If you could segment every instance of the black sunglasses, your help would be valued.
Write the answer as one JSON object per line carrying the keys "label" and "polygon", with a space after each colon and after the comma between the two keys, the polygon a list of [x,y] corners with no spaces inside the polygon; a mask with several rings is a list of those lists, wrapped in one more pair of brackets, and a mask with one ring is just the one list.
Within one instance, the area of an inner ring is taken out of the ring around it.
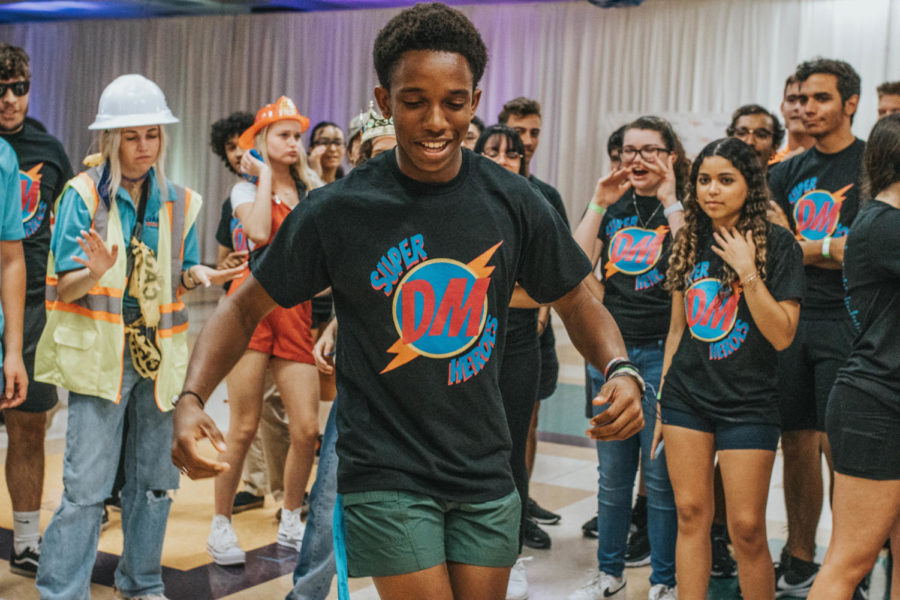
{"label": "black sunglasses", "polygon": [[20,81],[9,83],[0,83],[0,98],[6,96],[8,90],[12,89],[14,96],[21,97],[29,93],[30,85],[30,81],[26,80],[24,81]]}

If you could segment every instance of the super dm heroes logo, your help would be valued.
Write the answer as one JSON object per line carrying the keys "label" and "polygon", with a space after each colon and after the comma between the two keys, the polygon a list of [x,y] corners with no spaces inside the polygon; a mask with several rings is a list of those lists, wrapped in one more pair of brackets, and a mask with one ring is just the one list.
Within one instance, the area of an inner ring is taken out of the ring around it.
{"label": "super dm heroes logo", "polygon": [[23,217],[23,224],[26,238],[32,236],[40,227],[46,215],[46,204],[40,199],[41,169],[44,163],[40,163],[26,171],[19,171],[19,178],[21,190]]}
{"label": "super dm heroes logo", "polygon": [[653,230],[647,229],[631,225],[619,229],[612,235],[608,250],[608,260],[605,267],[605,275],[607,279],[618,272],[635,277],[635,291],[648,289],[663,281],[664,276],[657,267],[662,251],[663,243],[669,230],[668,226],[661,226]]}
{"label": "super dm heroes logo", "polygon": [[386,351],[394,357],[380,373],[389,372],[417,358],[448,359],[448,386],[464,382],[478,374],[490,360],[497,336],[498,319],[488,313],[487,293],[494,267],[487,264],[502,242],[497,243],[467,263],[445,258],[428,258],[423,235],[419,234],[405,239],[385,252],[370,274],[371,287],[392,299],[392,319],[399,338]]}
{"label": "super dm heroes logo", "polygon": [[737,318],[738,306],[740,299],[740,291],[736,288],[725,292],[719,280],[709,276],[709,261],[703,261],[696,266],[690,278],[690,282],[684,294],[686,321],[692,337],[700,341],[709,343],[709,360],[720,360],[726,358],[739,349],[746,339],[749,329],[748,324]]}
{"label": "super dm heroes logo", "polygon": [[841,207],[846,198],[846,194],[854,185],[850,184],[834,192],[816,188],[818,178],[814,177],[803,181],[794,187],[791,191],[788,198],[793,208],[793,214],[797,227],[797,234],[800,239],[810,241],[819,241],[829,236],[836,237],[841,237],[846,235],[848,231],[847,227],[839,223]]}

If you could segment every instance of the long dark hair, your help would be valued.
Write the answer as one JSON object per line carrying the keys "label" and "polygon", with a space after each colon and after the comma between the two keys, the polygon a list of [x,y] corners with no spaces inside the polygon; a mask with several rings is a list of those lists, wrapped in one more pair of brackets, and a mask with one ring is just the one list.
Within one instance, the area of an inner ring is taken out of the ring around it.
{"label": "long dark hair", "polygon": [[506,146],[508,150],[512,150],[518,152],[521,157],[519,174],[524,176],[526,167],[524,143],[518,133],[513,129],[505,125],[499,124],[495,124],[485,129],[478,139],[474,148],[474,152],[478,154],[483,154],[484,148],[490,138],[496,136],[500,136],[506,138]]}
{"label": "long dark hair", "polygon": [[[766,210],[770,199],[763,169],[752,147],[736,138],[723,138],[708,144],[695,159],[691,171],[688,192],[683,202],[685,213],[685,224],[677,234],[670,259],[666,279],[666,287],[672,291],[681,291],[685,288],[687,276],[694,267],[700,255],[702,242],[712,236],[712,221],[702,210],[699,204],[696,191],[699,172],[704,160],[709,157],[719,156],[729,161],[742,174],[747,186],[747,195],[736,225],[738,232],[752,231],[756,252],[755,262],[761,279],[766,279],[766,261],[767,229]],[[722,271],[721,282],[724,289],[730,289],[740,278],[726,262]]]}
{"label": "long dark hair", "polygon": [[[319,121],[312,129],[310,133],[308,146],[311,151],[316,145],[315,140],[317,132],[327,127],[333,127],[341,131],[342,136],[344,136],[344,131],[338,124],[328,121]],[[338,166],[335,175],[335,180],[342,178],[345,174],[342,166]]]}
{"label": "long dark hair", "polygon": [[867,141],[863,161],[863,192],[866,199],[874,197],[883,190],[900,180],[900,114],[892,114],[881,118],[872,129]]}

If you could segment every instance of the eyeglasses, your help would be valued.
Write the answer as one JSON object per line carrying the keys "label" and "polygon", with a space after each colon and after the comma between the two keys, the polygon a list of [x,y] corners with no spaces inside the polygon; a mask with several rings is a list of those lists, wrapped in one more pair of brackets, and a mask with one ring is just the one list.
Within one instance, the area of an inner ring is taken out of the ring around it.
{"label": "eyeglasses", "polygon": [[20,81],[8,83],[0,83],[0,98],[5,97],[9,89],[12,89],[14,96],[21,97],[29,93],[30,85],[30,81],[24,80],[25,81]]}
{"label": "eyeglasses", "polygon": [[762,140],[767,140],[773,138],[773,132],[765,128],[751,129],[742,127],[735,129],[734,133],[735,137],[741,138],[746,137],[751,135],[757,139]]}
{"label": "eyeglasses", "polygon": [[631,162],[638,156],[645,160],[652,160],[655,156],[669,153],[668,148],[660,147],[648,146],[641,148],[627,146],[622,148],[620,156],[623,162]]}
{"label": "eyeglasses", "polygon": [[[483,150],[483,155],[487,157],[492,159],[496,158],[500,156],[500,152],[496,149],[487,149],[487,148]],[[518,160],[523,156],[518,152],[512,151],[505,152],[505,157],[510,160]]]}
{"label": "eyeglasses", "polygon": [[321,138],[313,142],[313,147],[318,146],[322,146],[343,147],[343,140],[338,138],[334,138],[330,139],[326,138]]}

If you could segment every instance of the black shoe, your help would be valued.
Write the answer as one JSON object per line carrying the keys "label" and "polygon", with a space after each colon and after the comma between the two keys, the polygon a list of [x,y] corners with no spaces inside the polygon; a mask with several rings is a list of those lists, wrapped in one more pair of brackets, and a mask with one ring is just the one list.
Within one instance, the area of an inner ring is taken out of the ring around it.
{"label": "black shoe", "polygon": [[117,512],[121,512],[121,496],[117,494],[116,496],[108,498],[104,501],[104,506],[109,509]]}
{"label": "black shoe", "polygon": [[632,509],[631,516],[631,529],[646,529],[648,520],[647,511],[647,497],[638,494]]}
{"label": "black shoe", "polygon": [[11,572],[28,577],[35,578],[37,572],[40,555],[40,547],[34,548],[27,546],[22,552],[17,554],[13,546],[10,552],[10,559],[9,563]]}
{"label": "black shoe", "polygon": [[787,597],[806,598],[812,586],[819,568],[818,564],[801,560],[787,553],[786,549],[782,553],[780,562],[775,564],[776,598]]}
{"label": "black shoe", "polygon": [[627,546],[624,559],[626,568],[645,566],[650,563],[650,545],[647,527],[634,530],[629,534]]}
{"label": "black shoe", "polygon": [[716,535],[711,536],[712,548],[712,554],[711,577],[716,578],[732,578],[736,576],[736,563],[729,551],[727,539]]}
{"label": "black shoe", "polygon": [[867,575],[860,583],[855,589],[851,600],[868,600],[869,584],[869,575]]}
{"label": "black shoe", "polygon": [[101,531],[105,530],[109,527],[110,523],[109,518],[109,514],[108,510],[106,506],[104,506],[103,511],[101,522]]}
{"label": "black shoe", "polygon": [[560,515],[552,512],[541,507],[532,499],[528,497],[527,506],[527,513],[529,517],[538,523],[546,525],[553,525],[558,523],[561,519]]}
{"label": "black shoe", "polygon": [[539,527],[537,523],[532,518],[527,518],[524,523],[524,530],[523,541],[524,545],[534,549],[549,549],[552,543],[549,535]]}
{"label": "black shoe", "polygon": [[236,494],[233,504],[232,514],[234,514],[246,511],[252,509],[261,508],[264,504],[265,496],[257,496],[245,491],[241,491]]}
{"label": "black shoe", "polygon": [[598,515],[596,515],[590,519],[583,524],[582,527],[583,536],[587,538],[591,538],[595,539],[598,538],[598,525],[597,523]]}

